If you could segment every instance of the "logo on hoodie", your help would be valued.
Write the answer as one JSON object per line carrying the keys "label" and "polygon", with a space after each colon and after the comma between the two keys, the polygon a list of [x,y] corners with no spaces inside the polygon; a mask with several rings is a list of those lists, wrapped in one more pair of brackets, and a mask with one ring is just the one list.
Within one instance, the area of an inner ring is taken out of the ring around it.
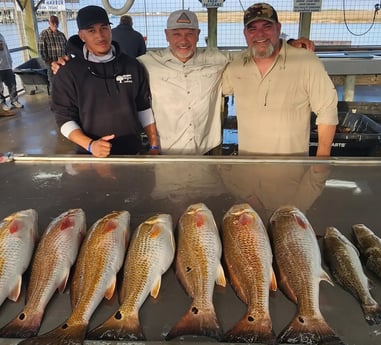
{"label": "logo on hoodie", "polygon": [[134,82],[132,80],[132,75],[130,74],[125,74],[123,75],[119,75],[116,77],[116,81],[121,84],[124,83],[130,83]]}

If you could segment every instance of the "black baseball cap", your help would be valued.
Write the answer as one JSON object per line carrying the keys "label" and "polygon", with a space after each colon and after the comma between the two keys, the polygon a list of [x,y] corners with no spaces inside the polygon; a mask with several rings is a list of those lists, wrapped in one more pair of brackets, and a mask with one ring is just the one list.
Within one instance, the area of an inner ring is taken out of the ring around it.
{"label": "black baseball cap", "polygon": [[78,11],[77,18],[76,17],[77,25],[79,30],[84,29],[86,29],[95,24],[101,23],[102,24],[112,24],[109,20],[107,13],[103,8],[98,6],[91,5],[82,8]]}

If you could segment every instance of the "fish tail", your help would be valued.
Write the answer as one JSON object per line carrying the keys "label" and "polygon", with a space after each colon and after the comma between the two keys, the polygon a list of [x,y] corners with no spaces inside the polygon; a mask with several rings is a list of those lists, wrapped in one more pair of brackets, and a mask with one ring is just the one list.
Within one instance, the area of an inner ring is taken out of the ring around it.
{"label": "fish tail", "polygon": [[22,341],[18,344],[25,345],[82,345],[84,341],[86,333],[87,328],[87,324],[80,324],[70,325],[66,323],[59,327],[47,333],[43,334],[39,336],[29,338]]}
{"label": "fish tail", "polygon": [[363,304],[362,307],[364,314],[364,316],[368,324],[371,325],[381,324],[381,306],[377,304],[373,305],[375,304],[369,305]]}
{"label": "fish tail", "polygon": [[276,337],[274,332],[273,332],[271,319],[267,318],[259,320],[255,320],[253,316],[247,313],[242,319],[235,324],[233,328],[226,333],[223,340],[226,342],[237,343],[235,342],[244,343],[261,343],[269,345],[272,345],[276,343]]}
{"label": "fish tail", "polygon": [[118,310],[115,314],[99,326],[89,332],[86,339],[98,340],[96,339],[109,340],[129,340],[133,341],[138,340],[145,340],[137,313],[131,314],[126,314]]}
{"label": "fish tail", "polygon": [[331,345],[345,345],[326,322],[323,317],[307,318],[298,314],[282,332],[277,337],[278,342],[282,344],[308,344]]}
{"label": "fish tail", "polygon": [[205,310],[198,309],[197,307],[193,306],[188,311],[178,322],[170,331],[166,336],[165,339],[168,340],[184,335],[194,335],[205,336],[213,338],[220,340],[222,337],[222,331],[218,322],[214,309],[212,308]]}
{"label": "fish tail", "polygon": [[40,328],[43,313],[34,314],[30,315],[26,313],[21,312],[18,316],[0,329],[0,338],[27,338],[35,336],[38,332]]}

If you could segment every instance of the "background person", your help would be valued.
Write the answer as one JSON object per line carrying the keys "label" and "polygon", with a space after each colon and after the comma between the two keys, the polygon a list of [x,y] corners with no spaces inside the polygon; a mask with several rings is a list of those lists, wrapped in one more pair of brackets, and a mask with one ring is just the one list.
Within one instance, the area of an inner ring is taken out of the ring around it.
{"label": "background person", "polygon": [[122,52],[132,57],[137,57],[146,53],[146,44],[144,38],[141,33],[133,29],[133,21],[131,16],[127,15],[123,15],[120,19],[120,24],[116,27],[112,29],[112,39],[118,43]]}
{"label": "background person", "polygon": [[249,7],[244,14],[244,33],[248,48],[229,64],[224,74],[223,81],[223,94],[228,95],[234,94],[235,98],[238,133],[238,142],[239,154],[270,154],[309,155],[309,144],[311,111],[317,115],[318,141],[317,156],[329,156],[338,121],[337,108],[337,92],[322,63],[316,55],[304,49],[296,49],[279,39],[281,28],[277,14],[273,7],[265,3],[258,3]]}
{"label": "background person", "polygon": [[89,152],[97,157],[106,157],[110,155],[120,155],[137,154],[143,149],[140,134],[143,127],[149,140],[151,154],[158,154],[158,140],[153,116],[150,104],[150,93],[147,77],[143,66],[134,58],[128,56],[120,51],[119,46],[111,40],[111,31],[109,19],[105,10],[97,6],[86,6],[78,11],[77,22],[79,31],[77,36],[71,37],[68,44],[68,53],[74,56],[66,63],[66,67],[58,71],[53,82],[52,109],[55,114],[57,124],[62,134],[78,145],[78,153],[84,153]]}
{"label": "background person", "polygon": [[[12,59],[8,47],[2,34],[0,34],[0,81],[1,85],[0,90],[0,99],[2,110],[5,112],[9,112],[13,108],[21,109],[23,106],[18,100],[17,88],[15,75],[12,69]],[[7,105],[6,101],[6,97],[4,95],[3,83],[7,86],[10,98],[11,106]],[[12,112],[10,113],[6,113],[3,115],[10,115],[15,114]]]}
{"label": "background person", "polygon": [[51,63],[61,57],[66,55],[66,48],[67,40],[65,36],[62,32],[58,30],[59,20],[57,16],[53,15],[48,19],[49,27],[41,32],[39,39],[38,46],[39,54],[44,61],[47,67],[47,72],[49,84],[49,90],[51,94],[52,88],[53,74],[51,68]]}

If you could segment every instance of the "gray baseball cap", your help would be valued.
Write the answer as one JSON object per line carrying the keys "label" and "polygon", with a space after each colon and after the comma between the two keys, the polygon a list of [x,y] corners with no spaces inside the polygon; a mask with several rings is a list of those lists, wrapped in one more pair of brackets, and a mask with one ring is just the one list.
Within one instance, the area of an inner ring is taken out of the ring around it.
{"label": "gray baseball cap", "polygon": [[167,29],[199,29],[198,20],[196,15],[194,12],[187,10],[179,10],[172,12],[168,18],[167,23]]}

